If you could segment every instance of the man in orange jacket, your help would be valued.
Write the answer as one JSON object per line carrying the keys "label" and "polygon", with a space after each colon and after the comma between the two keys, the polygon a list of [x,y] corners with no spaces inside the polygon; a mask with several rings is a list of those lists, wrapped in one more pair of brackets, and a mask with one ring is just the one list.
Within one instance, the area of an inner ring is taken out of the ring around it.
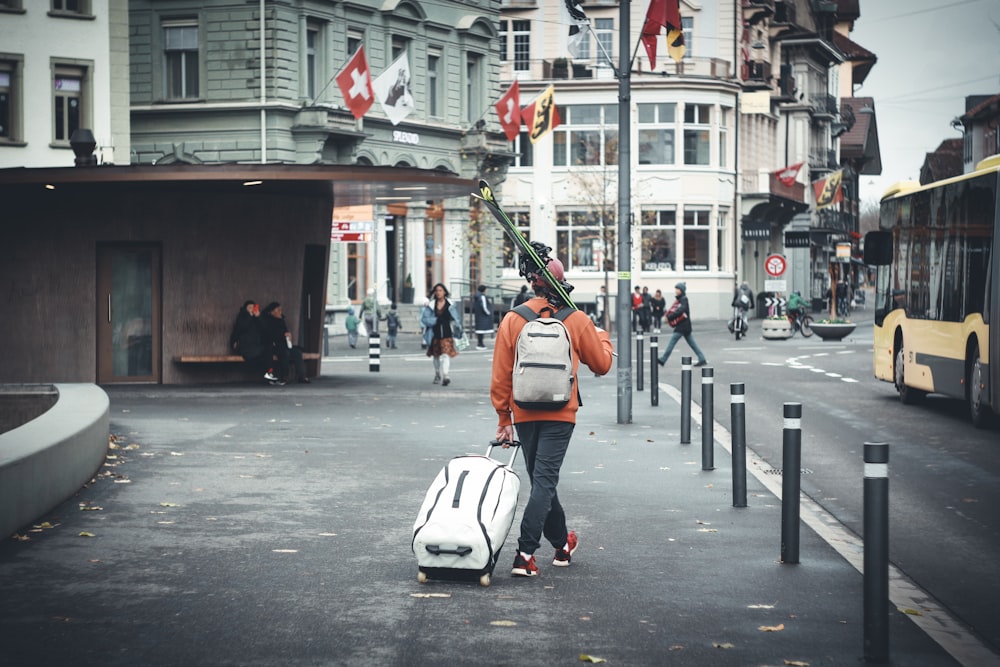
{"label": "man in orange jacket", "polygon": [[[512,575],[529,577],[539,574],[534,555],[543,536],[556,548],[553,566],[568,566],[579,542],[576,533],[567,530],[565,514],[557,495],[559,473],[574,429],[579,402],[579,392],[573,392],[568,403],[558,410],[538,410],[521,408],[514,403],[512,392],[512,376],[518,335],[527,321],[516,313],[508,313],[501,322],[495,343],[491,386],[491,399],[498,416],[497,440],[513,441],[515,424],[531,483],[530,495],[522,516],[518,549],[512,570]],[[569,332],[573,351],[573,386],[577,387],[577,369],[581,361],[599,376],[610,371],[613,359],[613,347],[607,332],[599,328],[581,311],[573,311],[563,322]],[[539,314],[545,309],[557,311],[564,306],[540,274],[530,272],[525,275],[535,292],[535,297],[525,303],[532,310]],[[550,259],[547,265],[556,280],[564,280],[564,268],[558,259]]]}

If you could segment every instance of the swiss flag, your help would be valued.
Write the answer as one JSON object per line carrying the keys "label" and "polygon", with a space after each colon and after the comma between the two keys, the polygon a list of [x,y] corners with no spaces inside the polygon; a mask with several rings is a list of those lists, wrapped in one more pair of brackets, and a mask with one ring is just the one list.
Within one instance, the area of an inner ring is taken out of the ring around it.
{"label": "swiss flag", "polygon": [[514,80],[507,92],[503,95],[495,105],[495,107],[500,123],[505,134],[510,141],[514,141],[519,134],[522,122],[519,97],[519,84],[517,80]]}
{"label": "swiss flag", "polygon": [[797,176],[804,163],[800,162],[772,172],[784,186],[791,186],[796,182]]}
{"label": "swiss flag", "polygon": [[374,95],[370,73],[362,45],[357,50],[335,77],[337,83],[348,107],[356,119],[361,119],[374,102]]}

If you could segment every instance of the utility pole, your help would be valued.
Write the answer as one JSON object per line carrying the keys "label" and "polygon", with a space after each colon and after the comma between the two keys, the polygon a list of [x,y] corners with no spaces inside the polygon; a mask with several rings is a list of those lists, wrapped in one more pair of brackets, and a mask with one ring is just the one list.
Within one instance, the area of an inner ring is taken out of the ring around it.
{"label": "utility pole", "polygon": [[619,57],[618,75],[619,85],[619,124],[618,139],[619,143],[618,162],[619,171],[618,186],[618,257],[617,338],[618,342],[617,399],[617,423],[622,424],[632,423],[631,286],[631,213],[630,206],[631,192],[630,173],[631,151],[630,118],[630,83],[631,55],[629,51],[630,41],[630,0],[619,0],[620,18]]}

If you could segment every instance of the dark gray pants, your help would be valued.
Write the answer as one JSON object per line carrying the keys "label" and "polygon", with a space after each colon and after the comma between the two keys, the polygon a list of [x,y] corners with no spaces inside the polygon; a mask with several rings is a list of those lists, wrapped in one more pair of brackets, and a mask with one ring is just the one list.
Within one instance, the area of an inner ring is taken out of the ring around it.
{"label": "dark gray pants", "polygon": [[531,485],[530,495],[522,516],[521,529],[518,545],[519,551],[532,555],[538,548],[543,535],[557,550],[567,543],[567,531],[565,515],[557,494],[557,488],[560,471],[575,425],[568,422],[540,421],[517,424],[516,428]]}

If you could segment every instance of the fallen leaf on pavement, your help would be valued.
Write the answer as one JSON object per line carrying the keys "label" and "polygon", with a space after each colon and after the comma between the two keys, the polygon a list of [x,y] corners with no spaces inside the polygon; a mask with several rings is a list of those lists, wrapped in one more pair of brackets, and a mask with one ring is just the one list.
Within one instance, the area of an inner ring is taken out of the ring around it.
{"label": "fallen leaf on pavement", "polygon": [[732,649],[736,647],[733,644],[728,642],[722,643],[714,642],[712,646],[716,648],[727,649]]}
{"label": "fallen leaf on pavement", "polygon": [[452,594],[448,593],[411,593],[410,596],[416,598],[450,598]]}
{"label": "fallen leaf on pavement", "polygon": [[582,662],[595,663],[603,663],[607,662],[605,659],[598,657],[585,654],[580,654],[579,659]]}
{"label": "fallen leaf on pavement", "polygon": [[774,604],[756,604],[752,605],[748,605],[747,609],[774,609],[776,605]]}
{"label": "fallen leaf on pavement", "polygon": [[518,625],[515,621],[505,620],[494,620],[496,621],[491,621],[490,625],[500,627],[514,627]]}
{"label": "fallen leaf on pavement", "polygon": [[785,628],[784,624],[780,624],[776,626],[759,626],[758,630],[764,632],[779,632],[784,630]]}
{"label": "fallen leaf on pavement", "polygon": [[28,536],[15,533],[12,537],[16,540],[19,541],[24,542],[29,541],[32,539]]}
{"label": "fallen leaf on pavement", "polygon": [[272,552],[277,553],[298,553],[298,549],[273,549]]}
{"label": "fallen leaf on pavement", "polygon": [[899,609],[899,610],[908,615],[919,616],[924,615],[918,610],[913,609],[909,608]]}
{"label": "fallen leaf on pavement", "polygon": [[159,503],[159,506],[164,507],[176,507],[180,506],[176,503],[170,502],[163,502]]}
{"label": "fallen leaf on pavement", "polygon": [[170,453],[171,456],[183,456],[184,454],[185,453],[172,451]]}
{"label": "fallen leaf on pavement", "polygon": [[785,665],[791,667],[809,667],[810,663],[805,661],[791,660],[785,659],[784,662]]}
{"label": "fallen leaf on pavement", "polygon": [[78,536],[85,537],[95,537],[95,534],[91,533],[87,531],[81,531]]}

